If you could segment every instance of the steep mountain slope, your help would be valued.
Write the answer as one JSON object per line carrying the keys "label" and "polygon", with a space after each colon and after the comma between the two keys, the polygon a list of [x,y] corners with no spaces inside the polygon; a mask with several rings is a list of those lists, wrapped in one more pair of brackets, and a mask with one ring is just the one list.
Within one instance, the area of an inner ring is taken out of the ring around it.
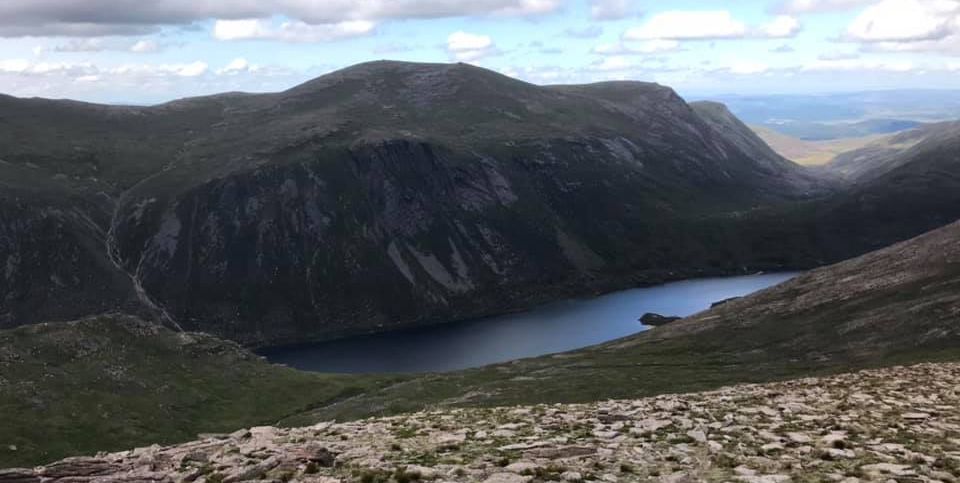
{"label": "steep mountain slope", "polygon": [[849,261],[805,273],[792,280],[750,296],[731,301],[691,317],[626,338],[583,350],[448,374],[426,376],[288,420],[289,424],[299,424],[333,417],[417,409],[421,407],[591,401],[612,398],[631,398],[667,392],[702,390],[739,382],[758,382],[909,362],[960,358],[960,221],[919,237]]}
{"label": "steep mountain slope", "polygon": [[[960,218],[960,123],[946,123],[928,131],[923,139],[898,154],[876,157],[869,168],[863,166],[844,194],[819,213],[821,225],[855,245],[879,247],[884,246],[886,240],[901,239],[919,231],[929,230]],[[909,143],[909,133],[904,135],[903,142]]]}
{"label": "steep mountain slope", "polygon": [[114,315],[72,322],[40,324],[0,332],[0,467],[37,464],[72,455],[133,446],[184,441],[196,437],[197,433],[232,431],[242,426],[269,424],[292,413],[391,382],[391,378],[332,376],[298,372],[269,364],[235,344],[201,334],[176,333],[133,317]]}
{"label": "steep mountain slope", "polygon": [[771,168],[787,175],[790,164],[782,156],[777,153],[749,128],[732,114],[726,106],[720,103],[707,101],[700,101],[689,104],[715,131],[720,133],[727,139],[745,152],[750,153],[752,158],[759,160]]}
{"label": "steep mountain slope", "polygon": [[[516,308],[564,295],[693,274],[815,264],[819,258],[741,249],[758,234],[730,229],[729,219],[752,209],[821,193],[821,182],[743,135],[741,124],[732,131],[696,111],[666,87],[635,82],[539,87],[471,66],[374,62],[335,72],[282,93],[259,95],[230,94],[185,100],[154,107],[111,107],[61,101],[3,98],[0,158],[27,195],[8,188],[0,200],[7,236],[0,238],[0,259],[7,259],[0,324],[6,327],[42,320],[72,318],[116,306],[161,320],[173,327],[203,330],[250,344],[274,344],[474,316]],[[41,259],[53,253],[66,259],[51,266],[15,262],[24,258]],[[36,223],[18,229],[16,220],[37,218]],[[33,195],[47,185],[53,197]],[[57,203],[75,198],[65,210]]]}
{"label": "steep mountain slope", "polygon": [[861,148],[840,154],[827,167],[832,171],[840,174],[848,180],[863,182],[875,179],[901,166],[909,163],[915,158],[923,156],[925,152],[951,142],[956,142],[952,139],[960,136],[960,122],[943,122],[945,123],[928,124],[919,128],[884,137]]}

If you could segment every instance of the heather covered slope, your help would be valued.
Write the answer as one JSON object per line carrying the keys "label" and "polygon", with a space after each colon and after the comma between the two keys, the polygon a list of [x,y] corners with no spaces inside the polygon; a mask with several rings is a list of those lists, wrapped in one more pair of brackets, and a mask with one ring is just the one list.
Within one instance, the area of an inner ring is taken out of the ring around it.
{"label": "heather covered slope", "polygon": [[785,159],[758,155],[708,122],[667,87],[635,82],[540,87],[467,65],[373,62],[338,71],[284,92],[258,95],[232,94],[183,100],[154,107],[102,106],[65,101],[2,98],[0,166],[14,181],[0,192],[0,257],[9,267],[0,278],[0,325],[8,327],[45,320],[64,320],[116,308],[255,345],[302,341],[497,313],[564,296],[699,274],[813,265],[822,257],[740,249],[771,237],[749,229],[731,230],[730,222],[757,207],[808,199],[823,192],[822,183]]}
{"label": "heather covered slope", "polygon": [[158,443],[163,444],[190,440],[199,433],[231,431],[243,426],[269,424],[291,414],[391,382],[391,379],[327,376],[300,372],[269,364],[233,343],[196,333],[176,333],[133,317],[114,315],[64,323],[40,324],[0,332],[0,449],[0,467],[37,464],[72,455]]}

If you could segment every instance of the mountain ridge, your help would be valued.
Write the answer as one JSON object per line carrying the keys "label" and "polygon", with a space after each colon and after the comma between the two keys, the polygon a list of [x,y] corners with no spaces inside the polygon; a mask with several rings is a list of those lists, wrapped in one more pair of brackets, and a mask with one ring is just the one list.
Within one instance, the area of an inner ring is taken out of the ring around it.
{"label": "mountain ridge", "polygon": [[[56,219],[57,235],[38,245],[17,242],[0,247],[0,258],[27,250],[71,253],[75,264],[107,267],[86,273],[97,280],[102,296],[80,290],[82,301],[49,304],[47,294],[79,289],[77,265],[33,272],[21,263],[6,278],[7,288],[27,281],[0,305],[4,325],[72,318],[150,299],[137,313],[165,312],[188,330],[206,330],[253,345],[288,342],[490,314],[559,297],[699,273],[738,273],[746,266],[766,268],[768,262],[706,253],[700,218],[722,216],[728,211],[816,196],[819,180],[783,159],[759,161],[708,124],[671,89],[643,82],[564,87],[531,85],[475,66],[378,62],[334,72],[284,92],[201,97],[150,107],[97,107],[21,101],[33,121],[20,123],[13,108],[0,123],[8,137],[0,155],[15,180],[25,169],[57,191],[84,199],[90,208],[71,207],[77,218],[93,220],[91,236],[110,249],[94,252],[76,240],[77,223],[49,210],[50,203],[34,194],[20,200],[39,219]],[[691,224],[656,235],[662,225]],[[10,235],[11,241],[32,236],[29,231]],[[114,287],[126,275],[133,287]]]}

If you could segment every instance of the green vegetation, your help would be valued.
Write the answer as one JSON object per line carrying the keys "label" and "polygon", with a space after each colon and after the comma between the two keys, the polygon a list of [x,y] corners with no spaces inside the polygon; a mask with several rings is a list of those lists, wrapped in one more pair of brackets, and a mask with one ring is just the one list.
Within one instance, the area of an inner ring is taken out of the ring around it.
{"label": "green vegetation", "polygon": [[252,425],[271,424],[289,415],[393,383],[397,378],[333,376],[299,372],[267,363],[233,343],[198,334],[177,334],[127,316],[108,316],[69,323],[44,324],[0,332],[0,446],[0,467],[37,464],[72,455],[191,440],[199,433],[227,432]]}

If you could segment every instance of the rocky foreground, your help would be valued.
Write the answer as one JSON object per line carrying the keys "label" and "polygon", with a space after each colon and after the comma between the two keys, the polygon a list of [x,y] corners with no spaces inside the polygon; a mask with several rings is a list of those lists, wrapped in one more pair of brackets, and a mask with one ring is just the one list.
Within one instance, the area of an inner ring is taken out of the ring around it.
{"label": "rocky foreground", "polygon": [[812,481],[956,482],[960,480],[960,364],[925,364],[763,385],[741,385],[710,392],[578,405],[546,405],[512,408],[443,410],[347,423],[327,422],[294,430],[262,426],[225,435],[203,435],[201,440],[170,447],[155,446],[117,453],[67,459],[44,467],[0,471],[0,482],[171,482],[298,481],[302,482],[471,481],[502,483],[554,480],[571,481],[728,481],[761,482]]}

